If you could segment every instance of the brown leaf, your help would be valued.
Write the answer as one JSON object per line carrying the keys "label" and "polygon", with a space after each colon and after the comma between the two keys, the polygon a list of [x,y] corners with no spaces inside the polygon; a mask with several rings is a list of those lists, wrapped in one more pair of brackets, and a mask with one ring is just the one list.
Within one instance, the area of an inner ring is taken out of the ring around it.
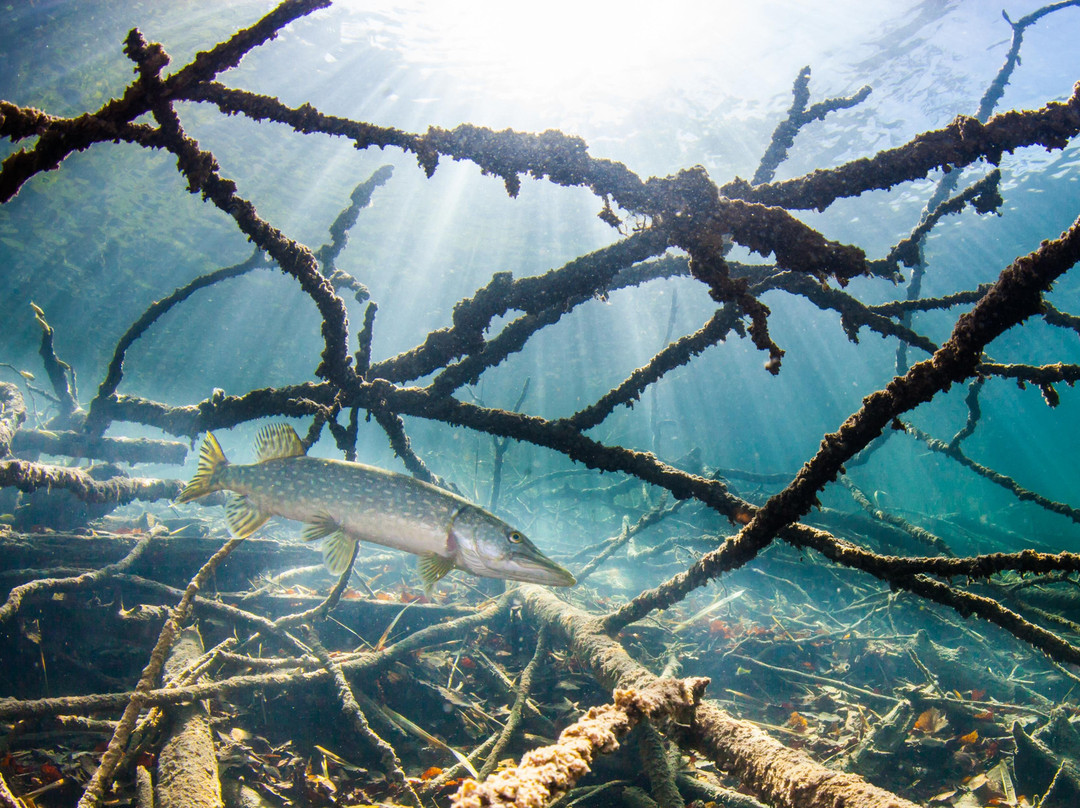
{"label": "brown leaf", "polygon": [[949,724],[944,714],[936,708],[931,707],[919,715],[913,727],[913,730],[927,734],[933,734],[941,731]]}

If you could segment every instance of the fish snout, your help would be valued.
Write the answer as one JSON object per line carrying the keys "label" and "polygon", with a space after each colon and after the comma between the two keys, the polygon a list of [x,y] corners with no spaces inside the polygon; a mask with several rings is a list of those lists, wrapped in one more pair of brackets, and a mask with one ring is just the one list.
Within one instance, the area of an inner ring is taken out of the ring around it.
{"label": "fish snout", "polygon": [[566,587],[575,585],[577,581],[574,575],[570,571],[538,552],[535,554],[511,554],[502,573],[507,578],[519,581],[551,586]]}

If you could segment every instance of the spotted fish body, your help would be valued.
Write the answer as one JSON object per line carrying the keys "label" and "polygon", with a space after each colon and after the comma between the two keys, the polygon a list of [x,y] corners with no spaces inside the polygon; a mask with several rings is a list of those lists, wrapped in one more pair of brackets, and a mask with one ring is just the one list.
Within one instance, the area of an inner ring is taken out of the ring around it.
{"label": "spotted fish body", "polygon": [[561,586],[574,585],[575,579],[569,572],[543,555],[522,533],[466,499],[410,477],[362,464],[307,456],[302,443],[291,426],[281,424],[264,427],[256,439],[257,463],[250,465],[229,464],[212,433],[203,442],[197,474],[176,499],[183,503],[220,489],[235,492],[226,508],[226,519],[234,536],[249,536],[273,514],[305,523],[303,540],[323,539],[324,559],[328,568],[339,575],[350,566],[358,539],[418,554],[421,577],[428,587],[456,566],[477,575]]}

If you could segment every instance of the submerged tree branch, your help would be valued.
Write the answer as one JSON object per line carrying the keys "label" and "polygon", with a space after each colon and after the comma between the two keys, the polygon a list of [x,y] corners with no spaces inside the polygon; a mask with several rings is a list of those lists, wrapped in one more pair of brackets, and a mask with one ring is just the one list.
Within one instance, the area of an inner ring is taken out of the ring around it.
{"label": "submerged tree branch", "polygon": [[900,414],[932,398],[937,393],[973,375],[983,350],[990,341],[1039,310],[1042,292],[1080,259],[1080,219],[1056,240],[1044,242],[1036,251],[1018,259],[1005,270],[972,311],[960,317],[949,340],[929,359],[914,365],[904,376],[895,378],[884,388],[865,398],[861,409],[849,417],[836,433],[826,435],[817,454],[807,462],[789,485],[765,504],[738,534],[663,585],[640,595],[607,619],[606,628],[616,630],[658,608],[666,608],[719,573],[745,564],[770,542],[782,528],[802,518],[817,501],[817,493],[839,473],[844,463],[864,448]]}
{"label": "submerged tree branch", "polygon": [[[1079,649],[992,599],[946,582],[953,577],[984,578],[1005,571],[1039,574],[1080,571],[1077,555],[1026,552],[962,558],[900,558],[879,555],[800,522],[845,464],[906,412],[973,375],[997,375],[1039,385],[1050,404],[1057,403],[1053,384],[1080,379],[1075,365],[1020,366],[983,362],[983,349],[1005,330],[1038,312],[1054,325],[1076,329],[1076,318],[1042,303],[1042,293],[1080,258],[1080,223],[1005,269],[995,284],[945,297],[869,306],[826,284],[863,276],[892,277],[899,264],[917,261],[920,242],[944,215],[970,204],[983,213],[999,205],[997,172],[938,206],[883,260],[869,262],[860,247],[834,242],[793,216],[790,210],[828,207],[836,200],[920,178],[941,167],[952,171],[1032,144],[1061,149],[1080,132],[1080,83],[1068,101],[986,119],[1004,84],[989,89],[978,118],[963,118],[875,156],[785,182],[765,184],[801,126],[835,109],[859,103],[869,91],[808,107],[808,68],[796,82],[793,105],[751,185],[739,179],[719,187],[700,166],[644,180],[624,164],[591,156],[584,140],[555,131],[534,134],[466,125],[418,134],[323,114],[309,104],[292,109],[275,98],[226,87],[214,80],[293,20],[327,4],[325,0],[286,0],[264,18],[165,77],[168,55],[133,29],[125,47],[140,73],[120,97],[92,113],[67,119],[0,101],[0,135],[15,141],[36,136],[36,145],[11,155],[0,168],[0,201],[10,199],[35,174],[56,168],[69,154],[107,140],[171,151],[189,186],[231,217],[258,249],[251,259],[195,280],[150,307],[123,335],[83,423],[72,372],[57,356],[51,327],[39,308],[43,356],[64,419],[80,426],[85,437],[19,432],[26,410],[16,387],[0,384],[0,486],[29,491],[62,488],[91,503],[174,497],[181,485],[176,481],[124,479],[97,482],[81,471],[6,457],[10,449],[103,452],[105,429],[117,422],[144,423],[184,437],[269,416],[314,416],[308,445],[327,427],[351,460],[362,409],[373,415],[410,471],[419,478],[438,481],[405,435],[403,414],[542,446],[591,468],[622,472],[686,499],[695,498],[743,528],[683,572],[603,618],[586,614],[533,585],[516,590],[542,636],[528,676],[539,666],[548,633],[556,635],[616,698],[564,732],[556,745],[532,751],[521,764],[478,784],[467,781],[456,798],[461,807],[549,797],[568,791],[597,753],[613,750],[619,736],[644,716],[662,723],[686,747],[695,747],[777,808],[872,804],[908,808],[914,805],[851,775],[833,773],[700,698],[704,680],[661,680],[634,661],[611,635],[654,610],[670,606],[722,572],[744,565],[777,537],[965,614],[978,614],[1061,661],[1080,662]],[[471,162],[518,194],[523,176],[590,190],[603,202],[602,220],[620,229],[621,240],[534,278],[502,272],[454,307],[450,326],[428,334],[418,346],[386,359],[372,359],[375,305],[369,306],[355,355],[350,355],[348,314],[337,291],[348,287],[361,303],[369,294],[362,282],[334,266],[369,190],[389,176],[383,169],[358,189],[331,227],[331,242],[314,251],[272,226],[221,172],[215,157],[185,132],[174,105],[184,99],[212,103],[225,113],[284,123],[298,131],[350,138],[358,149],[392,146],[412,154],[429,177],[442,157]],[[650,454],[595,440],[583,434],[734,330],[770,354],[766,367],[776,374],[785,350],[772,338],[764,292],[802,296],[820,308],[839,311],[843,330],[854,341],[862,327],[932,354],[865,400],[784,488],[758,509],[712,475],[689,473]],[[323,380],[229,396],[218,390],[204,402],[179,408],[118,392],[126,349],[162,315],[208,284],[262,266],[264,253],[295,279],[320,312],[324,348],[315,374]],[[607,393],[568,417],[553,419],[466,403],[453,397],[573,309],[624,285],[687,273],[706,286],[718,309],[700,330],[669,343]],[[396,753],[369,728],[346,675],[371,676],[418,649],[490,622],[509,608],[507,596],[466,618],[416,632],[385,650],[332,656],[312,628],[308,636],[323,669],[313,670],[307,657],[294,668],[169,688],[154,687],[162,655],[192,609],[208,605],[195,595],[234,541],[210,559],[179,599],[133,692],[24,702],[0,698],[0,716],[114,709],[125,711],[81,804],[99,803],[139,712],[147,705],[333,683],[354,726],[400,783],[406,776]],[[908,313],[974,303],[941,347],[909,327]],[[285,625],[322,619],[344,593],[348,573],[318,608],[272,621],[236,610],[227,614],[263,635],[281,638]],[[27,593],[89,586],[119,571],[119,566],[60,581],[48,579],[13,590],[0,620],[11,617]],[[1045,14],[1072,3],[1050,5],[1012,25],[1014,38],[1002,76],[1016,65],[1023,29]],[[732,240],[776,264],[741,266],[726,259]],[[681,505],[654,508],[620,536],[621,541]],[[522,314],[489,337],[491,325],[514,310]],[[969,434],[978,420],[977,388],[969,402]],[[935,538],[904,521],[902,528],[926,542]],[[617,214],[613,205],[635,218],[631,235]],[[958,437],[945,453],[962,464]],[[132,122],[151,112],[157,127]],[[405,386],[430,375],[426,388]]]}
{"label": "submerged tree branch", "polygon": [[[723,769],[737,775],[744,786],[778,808],[832,808],[837,805],[871,805],[894,808],[914,808],[914,804],[876,787],[854,775],[830,770],[811,760],[805,753],[789,749],[752,725],[738,720],[710,702],[704,701],[697,705],[688,727],[677,732],[691,746],[706,755]],[[553,626],[581,659],[588,664],[599,681],[606,687],[646,689],[662,681],[630,657],[619,643],[611,639],[601,622],[591,615],[561,601],[545,589],[527,584],[520,589],[526,607],[538,622]]]}

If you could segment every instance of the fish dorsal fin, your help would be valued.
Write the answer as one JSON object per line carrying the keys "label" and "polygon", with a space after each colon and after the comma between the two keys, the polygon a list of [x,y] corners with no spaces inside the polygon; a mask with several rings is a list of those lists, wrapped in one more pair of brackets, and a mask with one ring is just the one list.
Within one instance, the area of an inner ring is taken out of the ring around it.
{"label": "fish dorsal fin", "polygon": [[260,429],[256,436],[255,447],[258,464],[269,460],[302,456],[307,454],[302,442],[292,426],[284,423],[266,425]]}
{"label": "fish dorsal fin", "polygon": [[418,569],[425,591],[430,591],[434,584],[452,570],[455,565],[454,557],[441,556],[435,553],[428,553],[421,556],[418,561]]}
{"label": "fish dorsal fin", "polygon": [[271,514],[260,511],[251,503],[247,496],[241,495],[229,496],[226,505],[226,521],[233,535],[239,538],[245,538],[259,528],[270,518]]}

